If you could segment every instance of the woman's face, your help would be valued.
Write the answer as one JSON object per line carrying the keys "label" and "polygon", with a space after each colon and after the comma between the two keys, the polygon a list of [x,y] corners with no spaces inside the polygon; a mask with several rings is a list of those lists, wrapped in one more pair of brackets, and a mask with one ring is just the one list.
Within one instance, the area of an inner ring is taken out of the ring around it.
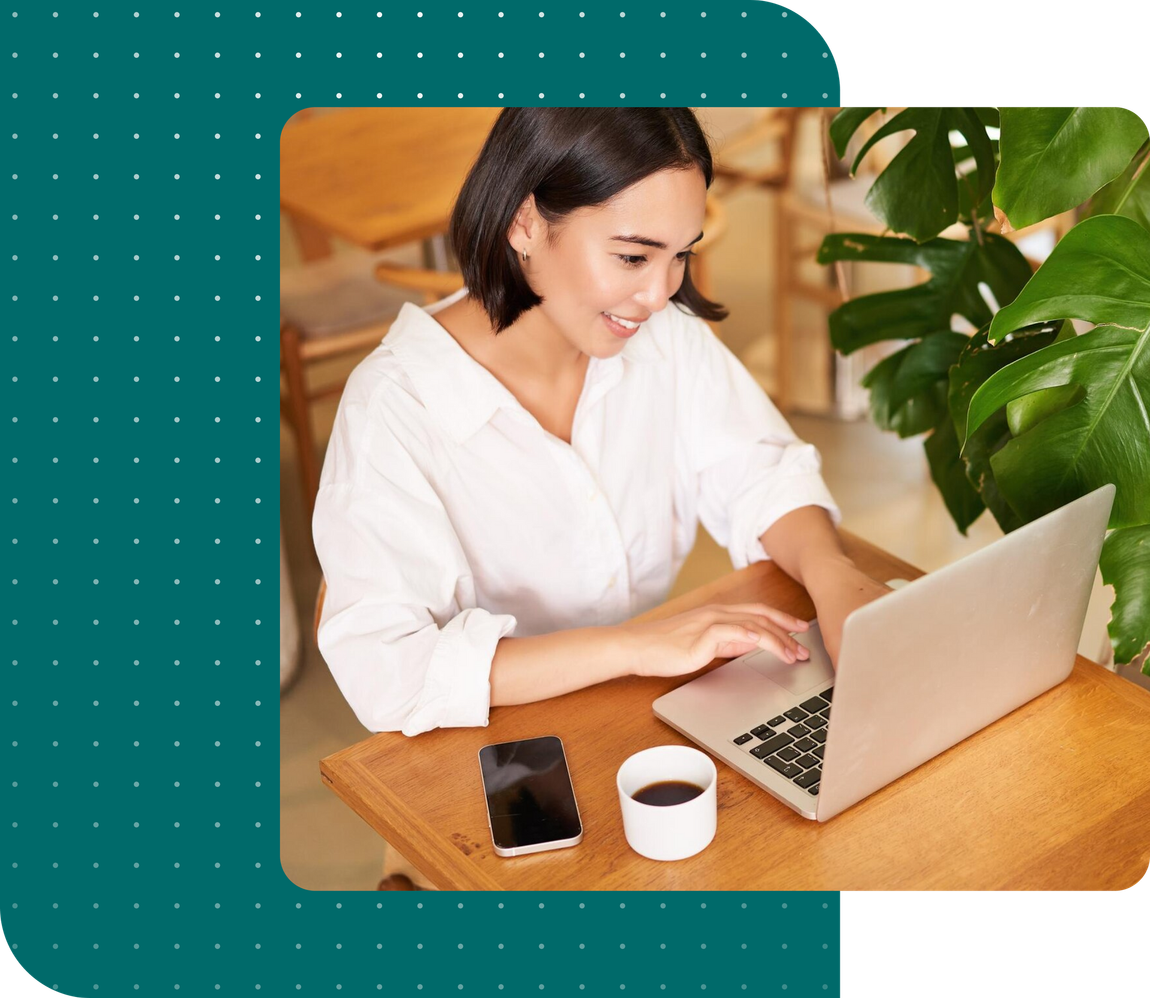
{"label": "woman's face", "polygon": [[516,226],[511,233],[512,245],[527,249],[530,259],[523,266],[532,289],[544,300],[538,309],[571,345],[590,356],[604,358],[616,355],[648,316],[663,309],[682,283],[687,256],[702,233],[705,210],[706,186],[702,172],[696,168],[656,172],[619,193],[607,205],[576,210],[561,222],[552,246],[545,239],[547,228],[531,205],[529,230]]}

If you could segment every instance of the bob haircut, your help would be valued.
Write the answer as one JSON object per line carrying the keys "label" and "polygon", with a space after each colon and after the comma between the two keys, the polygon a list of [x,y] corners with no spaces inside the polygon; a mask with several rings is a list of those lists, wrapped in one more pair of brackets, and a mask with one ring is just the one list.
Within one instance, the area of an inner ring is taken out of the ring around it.
{"label": "bob haircut", "polygon": [[[713,179],[712,158],[707,139],[693,111],[688,108],[505,108],[497,119],[453,206],[448,234],[470,295],[484,307],[498,334],[543,300],[529,286],[507,234],[527,195],[533,194],[539,214],[552,226],[579,208],[600,206],[641,179],[662,170],[700,168],[709,189]],[[704,297],[692,282],[688,258],[681,286],[671,300],[704,319],[716,322],[727,317],[728,310]],[[554,241],[555,229],[549,229],[549,241]]]}

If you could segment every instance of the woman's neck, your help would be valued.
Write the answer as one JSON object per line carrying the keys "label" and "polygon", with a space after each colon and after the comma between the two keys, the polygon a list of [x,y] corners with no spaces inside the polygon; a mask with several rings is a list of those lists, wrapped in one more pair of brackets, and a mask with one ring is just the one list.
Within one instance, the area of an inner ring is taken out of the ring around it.
{"label": "woman's neck", "polygon": [[588,357],[570,343],[537,307],[525,312],[509,327],[497,335],[493,332],[490,320],[480,303],[467,296],[434,316],[473,358],[489,370],[502,373],[516,380],[526,379],[548,383],[557,383],[585,369]]}

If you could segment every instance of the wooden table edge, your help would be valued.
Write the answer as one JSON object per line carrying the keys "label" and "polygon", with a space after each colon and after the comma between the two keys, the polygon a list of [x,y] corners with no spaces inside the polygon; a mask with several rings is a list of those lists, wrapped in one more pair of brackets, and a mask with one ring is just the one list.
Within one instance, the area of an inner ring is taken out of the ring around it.
{"label": "wooden table edge", "polygon": [[[460,859],[453,848],[439,842],[440,835],[427,824],[398,797],[380,786],[379,791],[395,814],[408,823],[408,830],[381,817],[378,808],[370,806],[363,796],[355,791],[356,776],[368,772],[355,758],[355,750],[369,748],[374,736],[320,760],[321,781],[392,846],[407,858],[418,854],[424,860],[430,852],[443,862],[438,866],[424,862],[416,864],[422,873],[441,890],[505,890],[499,883]],[[454,876],[449,877],[439,872],[448,868]]]}

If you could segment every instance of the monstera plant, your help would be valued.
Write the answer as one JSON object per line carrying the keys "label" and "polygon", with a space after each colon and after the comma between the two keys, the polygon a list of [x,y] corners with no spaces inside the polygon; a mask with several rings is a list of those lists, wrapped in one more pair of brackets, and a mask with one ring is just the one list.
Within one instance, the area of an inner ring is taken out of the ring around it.
{"label": "monstera plant", "polygon": [[[932,477],[962,533],[987,509],[1008,532],[1108,482],[1118,489],[1100,561],[1103,579],[1116,589],[1109,631],[1117,662],[1145,659],[1141,670],[1150,676],[1150,431],[1150,143],[1145,122],[1121,108],[907,108],[882,123],[860,148],[850,168],[852,176],[878,140],[899,133],[914,133],[869,188],[866,203],[892,235],[836,233],[824,239],[817,258],[824,264],[845,260],[915,264],[931,274],[925,284],[851,299],[830,314],[831,343],[844,355],[881,340],[911,341],[875,366],[864,379],[875,423],[904,437],[922,434]],[[1072,209],[1078,219],[1036,271],[1006,235]],[[830,138],[840,159],[854,133],[880,108],[844,108],[830,123]],[[939,234],[958,222],[966,238],[942,238]],[[1090,327],[1080,334],[1071,319]]]}

